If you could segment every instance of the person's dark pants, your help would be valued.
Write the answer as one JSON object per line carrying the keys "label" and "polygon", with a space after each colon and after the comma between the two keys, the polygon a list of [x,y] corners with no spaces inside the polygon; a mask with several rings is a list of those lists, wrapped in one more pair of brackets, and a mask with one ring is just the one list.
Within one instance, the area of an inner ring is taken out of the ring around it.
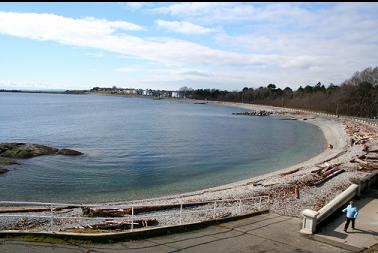
{"label": "person's dark pants", "polygon": [[355,218],[348,218],[347,216],[347,220],[345,225],[344,230],[347,230],[349,225],[350,221],[352,221],[352,229],[356,228],[355,227]]}

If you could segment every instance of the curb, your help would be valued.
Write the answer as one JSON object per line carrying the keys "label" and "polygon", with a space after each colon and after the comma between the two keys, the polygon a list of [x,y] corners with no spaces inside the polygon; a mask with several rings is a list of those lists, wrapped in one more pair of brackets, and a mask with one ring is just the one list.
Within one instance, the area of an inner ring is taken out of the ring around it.
{"label": "curb", "polygon": [[302,235],[316,241],[322,242],[333,246],[347,250],[353,252],[359,252],[363,250],[365,248],[360,248],[355,246],[339,242],[333,240],[322,236],[320,235],[315,234],[311,235]]}

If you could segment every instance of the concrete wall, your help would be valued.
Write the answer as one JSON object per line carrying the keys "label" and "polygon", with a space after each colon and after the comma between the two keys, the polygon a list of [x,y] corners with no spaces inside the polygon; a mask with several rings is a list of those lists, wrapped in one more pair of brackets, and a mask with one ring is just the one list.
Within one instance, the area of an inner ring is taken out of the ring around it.
{"label": "concrete wall", "polygon": [[350,186],[343,192],[337,196],[333,199],[327,204],[318,211],[314,211],[309,209],[305,209],[302,213],[303,217],[303,222],[302,229],[299,231],[304,234],[312,234],[316,232],[316,228],[319,223],[324,220],[344,205],[355,196],[360,196],[361,193],[371,188],[378,183],[378,171],[363,178],[359,184],[353,184]]}

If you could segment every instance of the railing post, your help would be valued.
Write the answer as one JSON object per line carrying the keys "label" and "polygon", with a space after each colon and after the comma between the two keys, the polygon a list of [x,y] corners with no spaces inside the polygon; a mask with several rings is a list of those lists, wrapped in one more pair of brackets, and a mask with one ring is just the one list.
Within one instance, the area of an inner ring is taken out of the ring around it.
{"label": "railing post", "polygon": [[213,214],[213,219],[215,219],[216,215],[216,201],[214,201]]}
{"label": "railing post", "polygon": [[315,232],[317,223],[317,217],[319,214],[318,212],[308,209],[304,209],[306,210],[302,211],[303,219],[302,230],[301,228],[300,233],[307,234],[312,234]]}
{"label": "railing post", "polygon": [[133,232],[134,222],[134,208],[132,205],[131,214],[131,232]]}
{"label": "railing post", "polygon": [[181,202],[180,207],[180,223],[179,223],[181,226],[182,222],[182,215],[183,205]]}
{"label": "railing post", "polygon": [[259,210],[261,210],[261,205],[262,197],[260,195],[259,200]]}
{"label": "railing post", "polygon": [[53,207],[51,202],[50,207],[50,231],[52,231],[53,223]]}
{"label": "railing post", "polygon": [[[77,215],[78,215],[78,227],[82,226],[80,225],[81,223],[81,217],[79,211]],[[80,210],[81,209],[83,205],[81,202],[80,206]]]}

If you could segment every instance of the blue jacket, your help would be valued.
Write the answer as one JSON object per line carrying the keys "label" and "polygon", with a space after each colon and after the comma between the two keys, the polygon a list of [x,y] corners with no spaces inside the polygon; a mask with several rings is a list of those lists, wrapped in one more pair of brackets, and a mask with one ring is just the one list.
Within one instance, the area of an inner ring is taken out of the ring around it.
{"label": "blue jacket", "polygon": [[342,213],[343,212],[346,212],[346,217],[349,218],[357,218],[358,212],[356,207],[352,207],[351,205],[348,205],[347,208],[343,209]]}

